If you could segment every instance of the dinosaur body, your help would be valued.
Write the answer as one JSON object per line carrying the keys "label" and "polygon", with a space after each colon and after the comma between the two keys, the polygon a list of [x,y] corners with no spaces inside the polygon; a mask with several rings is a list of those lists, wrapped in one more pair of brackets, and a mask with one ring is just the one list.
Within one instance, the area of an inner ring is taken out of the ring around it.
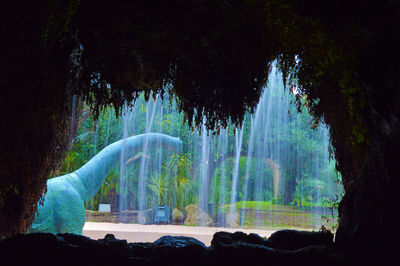
{"label": "dinosaur body", "polygon": [[161,133],[149,133],[135,136],[134,136],[115,142],[107,146],[83,166],[72,173],[50,179],[47,182],[47,191],[44,198],[43,205],[38,204],[38,213],[29,232],[71,233],[81,234],[85,221],[85,210],[84,203],[95,195],[107,176],[114,166],[120,162],[121,148],[123,147],[129,157],[139,150],[146,146],[151,147],[159,147],[160,142],[163,145],[178,151],[181,147],[182,142],[178,139]]}

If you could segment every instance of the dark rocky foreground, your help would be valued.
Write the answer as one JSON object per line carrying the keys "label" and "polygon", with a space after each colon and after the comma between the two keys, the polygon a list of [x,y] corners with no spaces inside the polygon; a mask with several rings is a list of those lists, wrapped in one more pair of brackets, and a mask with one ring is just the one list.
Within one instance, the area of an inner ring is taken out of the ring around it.
{"label": "dark rocky foreground", "polygon": [[[315,232],[310,232],[290,230],[280,230],[271,235],[269,239],[265,239],[255,234],[218,232],[214,236],[210,247],[206,247],[203,243],[193,238],[165,236],[152,243],[128,243],[124,240],[119,240],[109,233],[104,239],[94,240],[87,237],[73,234],[60,234],[56,235],[44,233],[22,234],[0,241],[0,251],[1,265],[309,265],[375,265],[374,261],[366,258],[368,254],[357,253],[360,255],[347,253],[337,248],[333,242],[333,236],[329,231]],[[388,265],[379,258],[376,265]]]}

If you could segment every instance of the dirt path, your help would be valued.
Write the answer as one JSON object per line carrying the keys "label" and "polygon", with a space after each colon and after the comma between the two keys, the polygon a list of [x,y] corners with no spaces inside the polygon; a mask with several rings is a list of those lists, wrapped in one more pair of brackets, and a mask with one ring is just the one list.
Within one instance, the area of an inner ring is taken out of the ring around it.
{"label": "dirt path", "polygon": [[241,231],[248,234],[251,233],[255,233],[263,237],[268,237],[277,230],[243,229],[245,228],[228,228],[206,227],[190,226],[168,225],[152,225],[130,224],[107,223],[101,222],[86,222],[83,231],[83,235],[87,236],[93,239],[97,239],[104,238],[105,235],[109,233],[114,234],[117,239],[124,239],[130,242],[153,242],[164,235],[193,237],[203,242],[206,246],[210,246],[213,235],[219,231],[223,231],[232,232]]}

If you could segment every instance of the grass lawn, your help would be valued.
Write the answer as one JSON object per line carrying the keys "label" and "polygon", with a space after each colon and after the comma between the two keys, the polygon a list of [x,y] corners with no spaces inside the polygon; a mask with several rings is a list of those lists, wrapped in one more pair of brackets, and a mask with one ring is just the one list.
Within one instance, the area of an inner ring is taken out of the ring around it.
{"label": "grass lawn", "polygon": [[230,204],[226,205],[224,209],[228,211],[232,207],[236,209],[246,209],[261,210],[265,210],[273,208],[274,204],[272,204],[272,201],[239,201],[234,204]]}
{"label": "grass lawn", "polygon": [[232,205],[228,204],[221,211],[229,212],[230,208],[235,208],[236,211],[243,210],[241,213],[242,217],[242,226],[250,228],[271,227],[289,228],[292,227],[300,228],[319,229],[322,224],[329,229],[335,229],[336,219],[337,218],[330,216],[328,221],[324,220],[321,214],[312,213],[305,210],[301,210],[292,206],[275,204],[271,201],[241,201]]}

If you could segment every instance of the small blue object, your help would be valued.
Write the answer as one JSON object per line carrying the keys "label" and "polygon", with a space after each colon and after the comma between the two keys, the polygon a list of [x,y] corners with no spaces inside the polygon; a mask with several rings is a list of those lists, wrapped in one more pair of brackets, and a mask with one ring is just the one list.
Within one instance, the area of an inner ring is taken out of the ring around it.
{"label": "small blue object", "polygon": [[159,205],[161,206],[157,206],[155,210],[155,216],[154,220],[155,224],[159,224],[163,223],[166,224],[170,223],[171,217],[171,210],[170,206],[169,206]]}
{"label": "small blue object", "polygon": [[98,210],[102,212],[110,212],[111,210],[110,204],[99,204],[99,206]]}

